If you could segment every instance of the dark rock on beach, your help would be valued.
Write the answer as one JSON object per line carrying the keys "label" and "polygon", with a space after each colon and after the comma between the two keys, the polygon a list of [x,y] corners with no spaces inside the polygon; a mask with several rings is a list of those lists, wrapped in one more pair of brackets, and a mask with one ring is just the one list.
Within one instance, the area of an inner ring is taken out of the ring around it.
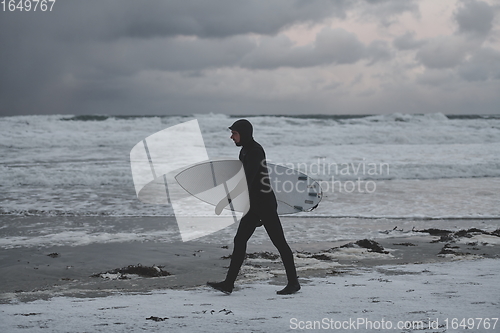
{"label": "dark rock on beach", "polygon": [[371,252],[381,253],[384,254],[388,254],[388,251],[385,251],[385,250],[380,244],[375,241],[367,239],[362,239],[364,240],[359,240],[354,243],[349,243],[341,246],[341,248],[346,248],[358,246],[364,248],[368,249]]}
{"label": "dark rock on beach", "polygon": [[148,320],[153,320],[151,321],[161,322],[166,320],[170,318],[166,317],[163,317],[151,316],[148,318],[145,319]]}
{"label": "dark rock on beach", "polygon": [[173,274],[163,270],[163,266],[154,266],[148,267],[140,265],[130,265],[126,267],[122,268],[116,269],[102,273],[93,274],[92,277],[102,277],[106,274],[119,274],[121,279],[127,279],[126,274],[132,274],[137,275],[143,277],[154,277],[169,276]]}
{"label": "dark rock on beach", "polygon": [[457,255],[460,256],[469,255],[472,253],[466,253],[457,251],[455,250],[461,248],[456,246],[452,246],[449,244],[445,244],[444,246],[438,254],[438,255],[449,254]]}
{"label": "dark rock on beach", "polygon": [[446,236],[452,233],[452,231],[448,230],[439,229],[433,228],[428,228],[430,229],[425,229],[421,230],[413,229],[412,231],[414,232],[427,233],[431,235],[432,236]]}

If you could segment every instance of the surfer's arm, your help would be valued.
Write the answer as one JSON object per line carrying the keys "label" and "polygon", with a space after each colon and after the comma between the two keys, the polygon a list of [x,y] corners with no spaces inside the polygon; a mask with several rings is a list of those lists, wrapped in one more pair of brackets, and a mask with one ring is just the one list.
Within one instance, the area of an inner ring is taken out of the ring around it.
{"label": "surfer's arm", "polygon": [[232,191],[218,203],[215,209],[215,214],[220,215],[222,211],[226,206],[230,204],[232,200],[233,200],[241,194],[246,190],[246,183],[244,178],[243,177],[240,181]]}

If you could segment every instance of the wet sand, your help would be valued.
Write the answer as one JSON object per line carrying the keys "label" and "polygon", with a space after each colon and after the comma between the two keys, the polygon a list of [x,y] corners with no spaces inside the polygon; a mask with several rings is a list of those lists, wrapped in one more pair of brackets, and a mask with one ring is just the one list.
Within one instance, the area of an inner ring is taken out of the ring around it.
{"label": "wet sand", "polygon": [[[189,289],[204,285],[206,281],[223,279],[229,263],[231,244],[214,244],[203,242],[179,242],[165,243],[148,241],[144,242],[110,243],[79,246],[62,246],[38,248],[18,248],[2,250],[0,256],[0,302],[27,301],[62,296],[91,297],[130,292],[146,292],[165,289]],[[453,238],[445,238],[441,235],[422,232],[411,236],[373,239],[383,250],[379,252],[355,244],[357,240],[326,242],[292,243],[300,279],[306,284],[308,278],[342,274],[347,276],[369,267],[385,274],[396,274],[383,269],[387,265],[419,264],[483,258],[500,259],[500,244],[498,235],[488,235],[490,242],[486,243],[479,232],[466,233]],[[286,283],[283,268],[272,244],[268,241],[261,244],[249,244],[247,251],[249,255],[236,284],[243,285],[250,282],[265,281],[274,284]],[[120,279],[107,273],[130,265],[152,267],[158,267],[172,275],[159,277],[144,277],[126,274]]]}

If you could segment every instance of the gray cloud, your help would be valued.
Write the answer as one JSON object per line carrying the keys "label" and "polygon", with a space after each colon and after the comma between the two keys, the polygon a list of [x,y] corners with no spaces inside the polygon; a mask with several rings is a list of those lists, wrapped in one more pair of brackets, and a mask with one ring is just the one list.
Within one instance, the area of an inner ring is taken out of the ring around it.
{"label": "gray cloud", "polygon": [[455,34],[448,36],[441,36],[431,39],[423,41],[415,41],[411,35],[401,36],[393,42],[395,46],[401,49],[410,49],[421,44],[415,57],[424,65],[429,68],[453,68],[458,66],[465,60],[467,56],[472,55],[480,48],[485,39],[491,31],[494,14],[493,8],[484,2],[473,0],[464,0],[460,4],[454,14],[454,19],[458,24],[458,29]]}
{"label": "gray cloud", "polygon": [[261,44],[242,59],[241,66],[253,69],[270,69],[280,67],[293,67],[298,68],[334,64],[353,64],[365,58],[373,63],[391,58],[388,45],[382,41],[374,41],[370,45],[366,46],[360,41],[356,35],[345,30],[341,29],[336,29],[326,28],[317,34],[315,44],[297,47],[285,36],[281,36],[265,38]]}
{"label": "gray cloud", "polygon": [[457,66],[463,61],[470,50],[473,42],[465,38],[461,38],[460,36],[441,36],[427,41],[417,52],[416,57],[422,64],[429,68],[452,68]]}
{"label": "gray cloud", "polygon": [[83,54],[79,54],[76,66],[84,66],[88,69],[97,68],[101,71],[111,75],[130,75],[142,70],[187,71],[196,71],[219,67],[234,66],[247,54],[258,47],[256,42],[247,36],[235,36],[222,39],[174,38],[159,38],[135,40],[128,39],[118,40],[112,43],[97,43],[82,50]]}
{"label": "gray cloud", "polygon": [[355,63],[363,57],[365,52],[365,47],[358,39],[356,35],[342,29],[331,29],[323,29],[317,36],[315,47],[319,58],[341,64]]}
{"label": "gray cloud", "polygon": [[418,76],[416,82],[423,85],[437,87],[444,86],[448,85],[454,81],[457,81],[457,78],[451,70],[447,69],[431,69],[427,70]]}
{"label": "gray cloud", "polygon": [[415,39],[415,33],[413,32],[408,32],[403,35],[397,37],[393,40],[393,44],[397,49],[402,50],[410,50],[417,49],[424,45],[425,41]]}
{"label": "gray cloud", "polygon": [[[224,112],[250,112],[256,106],[270,106],[269,112],[301,111],[329,112],[333,95],[337,94],[336,105],[344,105],[342,110],[357,112],[396,112],[387,106],[392,101],[382,102],[385,97],[393,98],[393,93],[400,83],[395,79],[407,73],[389,74],[397,68],[405,69],[415,65],[402,58],[392,63],[393,57],[415,53],[417,60],[429,70],[417,80],[407,81],[406,91],[410,94],[416,85],[438,88],[450,84],[450,78],[472,85],[476,82],[493,86],[500,80],[498,72],[498,51],[483,45],[496,27],[485,3],[477,1],[463,1],[451,19],[458,24],[456,34],[418,41],[411,32],[388,41],[377,40],[365,44],[352,31],[326,28],[319,33],[315,42],[304,46],[297,46],[281,32],[295,24],[312,25],[355,17],[379,23],[382,30],[406,13],[418,16],[419,1],[409,0],[265,0],[241,1],[227,0],[199,1],[150,0],[146,2],[134,0],[65,0],[56,2],[53,13],[0,13],[0,67],[0,115],[44,113],[107,113],[112,114]],[[337,74],[337,65],[341,65],[338,79],[323,75],[327,70]],[[360,83],[348,89],[346,81]],[[307,95],[300,95],[304,87],[308,90]],[[366,103],[357,102],[362,94]],[[364,104],[368,109],[351,107]],[[350,100],[351,91],[358,99]],[[378,109],[373,103],[385,106]],[[382,33],[381,39],[390,35]],[[354,89],[364,89],[364,94]]]}
{"label": "gray cloud", "polygon": [[[197,70],[214,66],[230,66],[253,46],[246,37],[238,39],[231,36],[253,33],[273,35],[285,27],[298,23],[319,22],[327,17],[344,17],[346,4],[342,1],[316,0],[312,1],[290,0],[267,1],[263,0],[239,2],[231,0],[197,1],[193,0],[173,1],[99,0],[66,0],[57,2],[51,13],[19,12],[1,13],[0,30],[2,76],[0,80],[0,114],[17,114],[37,112],[56,113],[71,112],[72,99],[83,94],[89,99],[94,98],[100,100],[100,95],[94,87],[102,86],[106,82],[144,70],[152,69],[175,70]],[[173,37],[178,35],[195,35],[204,38],[195,42],[171,40],[165,42],[157,38]]]}
{"label": "gray cloud", "polygon": [[143,38],[166,37],[180,35],[194,35],[206,38],[220,38],[247,33],[268,34],[275,34],[283,28],[292,24],[304,22],[317,22],[329,17],[344,17],[346,10],[350,5],[348,0],[331,1],[327,0],[275,0],[271,1],[261,0],[246,1],[220,0],[203,1],[197,0],[152,0],[145,2],[133,0],[66,0],[57,3],[54,7],[54,12],[49,15],[12,15],[19,24],[38,25],[43,26],[44,32],[53,35],[62,40],[70,42],[92,40],[110,40],[122,38]]}
{"label": "gray cloud", "polygon": [[488,4],[482,1],[470,0],[462,1],[462,6],[455,12],[455,18],[458,24],[459,30],[462,33],[470,33],[482,36],[487,35],[491,30],[494,17],[494,9]]}
{"label": "gray cloud", "polygon": [[402,1],[386,0],[364,0],[369,6],[364,7],[363,13],[365,17],[370,17],[374,18],[380,22],[382,26],[388,26],[395,22],[395,18],[396,16],[406,12],[410,12],[417,16],[419,12],[418,3],[416,0],[406,0]]}
{"label": "gray cloud", "polygon": [[491,79],[500,80],[500,52],[490,48],[481,48],[469,59],[461,65],[458,71],[460,77],[468,81],[485,81]]}
{"label": "gray cloud", "polygon": [[389,44],[385,41],[380,41],[376,40],[378,41],[374,41],[367,46],[365,54],[366,54],[367,58],[371,60],[369,64],[370,66],[380,61],[389,61],[392,57],[392,53]]}
{"label": "gray cloud", "polygon": [[381,14],[384,16],[390,16],[400,14],[406,12],[418,12],[418,6],[417,2],[413,0],[405,1],[381,0],[365,0],[366,4],[367,3],[373,6],[366,9],[372,11],[376,11],[377,14]]}
{"label": "gray cloud", "polygon": [[[469,80],[473,78],[485,76],[480,71],[477,73],[472,73],[472,68],[480,68],[475,65],[476,57],[481,57],[482,52],[480,48],[492,30],[494,15],[494,9],[485,2],[473,0],[462,0],[455,12],[453,19],[458,23],[458,29],[453,35],[436,37],[426,40],[415,40],[413,35],[408,33],[395,39],[393,43],[398,49],[408,50],[417,48],[416,59],[429,69],[458,68],[460,65],[461,77]],[[469,56],[473,58],[466,61]]]}

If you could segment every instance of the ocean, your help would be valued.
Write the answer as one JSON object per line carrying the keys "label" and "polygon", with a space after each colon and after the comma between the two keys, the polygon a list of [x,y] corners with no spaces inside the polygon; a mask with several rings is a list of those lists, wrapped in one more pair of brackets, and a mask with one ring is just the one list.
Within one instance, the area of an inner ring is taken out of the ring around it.
{"label": "ocean", "polygon": [[[340,225],[353,219],[420,221],[457,220],[473,226],[475,220],[488,220],[488,226],[498,228],[500,220],[500,116],[448,116],[438,113],[418,115],[397,114],[364,116],[247,116],[254,126],[254,138],[265,147],[268,161],[297,169],[320,181],[325,195],[318,208],[310,212],[295,214],[289,221],[335,219]],[[151,134],[186,121],[197,118],[210,159],[237,159],[239,150],[229,138],[229,127],[238,117],[219,114],[185,116],[78,116],[64,115],[0,117],[0,248],[73,244],[76,240],[85,239],[87,243],[96,242],[179,239],[169,223],[158,223],[158,218],[173,219],[173,210],[169,206],[144,204],[137,199],[131,173],[129,155],[133,146]],[[316,222],[315,236],[323,234],[320,222]],[[155,222],[146,226],[138,222],[152,217]]]}

